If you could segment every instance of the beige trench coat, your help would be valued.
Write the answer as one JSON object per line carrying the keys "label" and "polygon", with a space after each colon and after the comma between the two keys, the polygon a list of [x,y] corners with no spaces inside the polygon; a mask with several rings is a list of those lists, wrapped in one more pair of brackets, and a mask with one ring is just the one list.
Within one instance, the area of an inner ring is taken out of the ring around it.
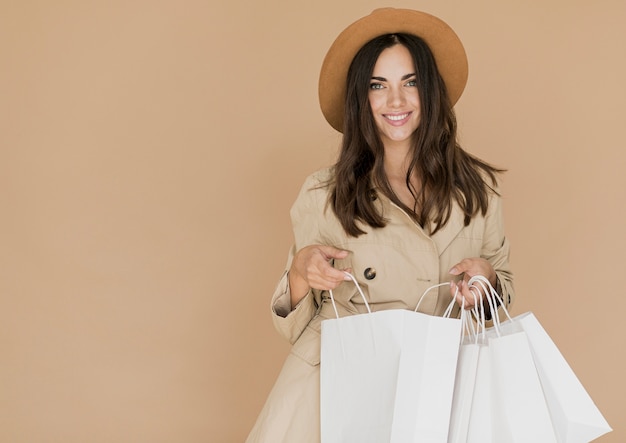
{"label": "beige trench coat", "polygon": [[[356,238],[347,236],[327,202],[327,189],[319,186],[329,178],[330,170],[324,169],[307,178],[291,210],[295,241],[287,261],[288,270],[295,251],[311,244],[331,245],[351,252],[347,258],[334,262],[337,269],[351,268],[363,290],[373,311],[387,309],[414,309],[425,290],[431,286],[452,280],[449,269],[464,258],[483,257],[489,261],[497,272],[499,291],[508,305],[513,301],[512,275],[509,268],[509,246],[505,237],[500,197],[491,195],[488,213],[484,216],[477,216],[465,227],[461,209],[455,206],[449,221],[444,228],[430,236],[403,211],[380,193],[373,197],[387,220],[387,226],[381,229],[363,228],[367,233]],[[320,330],[322,320],[335,317],[327,292],[312,290],[292,311],[286,270],[271,300],[271,315],[277,329],[293,346],[246,443],[320,443],[319,398]],[[333,291],[340,316],[366,312],[353,283],[347,281]],[[428,293],[420,305],[420,311],[434,315],[442,315],[451,298],[449,286],[444,286]]]}

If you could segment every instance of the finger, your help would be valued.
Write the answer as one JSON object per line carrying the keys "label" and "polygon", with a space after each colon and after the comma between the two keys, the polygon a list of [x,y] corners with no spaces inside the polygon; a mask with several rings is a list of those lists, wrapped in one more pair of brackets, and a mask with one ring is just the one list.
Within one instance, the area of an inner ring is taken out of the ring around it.
{"label": "finger", "polygon": [[466,309],[472,308],[470,307],[474,305],[470,303],[470,299],[467,296],[467,286],[463,280],[462,280],[457,283],[458,292],[457,297],[457,301],[460,306]]}
{"label": "finger", "polygon": [[479,275],[481,275],[485,277],[494,285],[496,281],[496,274],[492,265],[485,259],[477,257],[467,258],[453,266],[450,270],[450,274],[455,275],[459,275],[464,274],[464,278],[467,282],[472,277]]}
{"label": "finger", "polygon": [[466,309],[473,309],[477,303],[478,303],[482,296],[479,290],[475,288],[470,288],[465,280],[464,280],[459,284],[461,296],[466,300],[464,305]]}
{"label": "finger", "polygon": [[[347,275],[345,270],[335,268],[330,262],[334,259],[341,259],[345,258],[349,255],[349,251],[343,250],[329,246],[320,246],[319,250],[320,256],[323,260],[315,264],[319,267],[320,274],[322,274],[324,279],[333,283],[337,282],[337,284],[343,281],[351,280],[351,278]],[[351,268],[347,271],[351,272]]]}
{"label": "finger", "polygon": [[335,259],[341,259],[345,258],[349,255],[349,251],[348,251],[325,245],[320,245],[319,248],[320,251],[324,256],[326,260]]}
{"label": "finger", "polygon": [[310,270],[308,274],[309,283],[313,288],[324,290],[335,289],[341,282],[352,279],[347,275],[345,271],[334,268],[324,261],[316,267]]}
{"label": "finger", "polygon": [[332,257],[329,256],[325,250],[319,248],[313,250],[308,258],[308,264],[311,269],[317,268],[322,271],[333,269],[333,266],[331,265]]}
{"label": "finger", "polygon": [[464,297],[463,296],[460,289],[459,284],[451,280],[450,285],[450,290],[452,297],[454,297],[457,303],[460,307],[465,307]]}
{"label": "finger", "polygon": [[353,272],[352,268],[346,268],[342,270],[344,273],[344,280],[349,281],[353,280],[346,274],[353,274]]}
{"label": "finger", "polygon": [[316,276],[310,280],[310,284],[312,288],[323,290],[333,290],[337,288],[340,284],[347,280],[343,278],[338,279],[319,277],[321,276]]}
{"label": "finger", "polygon": [[450,270],[449,273],[453,275],[461,275],[461,274],[466,272],[471,268],[472,264],[472,260],[467,258],[461,261],[453,266]]}
{"label": "finger", "polygon": [[347,274],[353,274],[352,268],[347,268],[340,270],[330,267],[332,274],[321,275],[316,281],[320,287],[315,287],[316,289],[327,290],[332,290],[339,286],[342,282],[347,281],[352,281],[352,278]]}
{"label": "finger", "polygon": [[341,259],[346,258],[350,252],[327,245],[311,245],[303,248],[297,252],[294,258],[290,269],[302,278],[312,288],[323,290],[335,289],[342,281],[350,279],[343,271],[335,268],[331,263],[333,259]]}

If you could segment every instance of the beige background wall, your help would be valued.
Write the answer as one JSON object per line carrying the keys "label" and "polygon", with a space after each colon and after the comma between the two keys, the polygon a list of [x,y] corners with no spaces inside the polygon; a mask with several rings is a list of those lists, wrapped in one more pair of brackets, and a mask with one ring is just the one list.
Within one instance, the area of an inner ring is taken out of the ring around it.
{"label": "beige background wall", "polygon": [[[385,3],[370,0],[268,1],[4,1],[0,2],[0,442],[243,442],[289,349],[272,329],[267,303],[282,269],[291,238],[288,210],[305,175],[333,161],[339,138],[324,122],[317,104],[317,74],[326,49],[343,26]],[[621,0],[550,0],[521,2],[424,0],[392,2],[438,14],[453,26],[464,41],[470,60],[470,84],[457,107],[463,144],[470,151],[508,169],[503,186],[508,233],[512,243],[518,295],[515,312],[535,311],[616,431],[599,441],[625,441],[624,411],[626,360],[624,353],[624,311],[626,149],[623,142],[626,65],[626,3]]]}

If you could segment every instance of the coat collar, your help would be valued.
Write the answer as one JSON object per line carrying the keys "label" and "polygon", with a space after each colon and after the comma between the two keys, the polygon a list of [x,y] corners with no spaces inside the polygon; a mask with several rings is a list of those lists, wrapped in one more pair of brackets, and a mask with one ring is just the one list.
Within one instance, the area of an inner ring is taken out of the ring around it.
{"label": "coat collar", "polygon": [[431,229],[425,230],[414,221],[405,211],[395,204],[378,189],[374,195],[378,198],[383,214],[387,217],[394,212],[398,212],[402,217],[406,218],[407,223],[411,223],[420,234],[433,242],[439,254],[443,252],[458,235],[464,227],[464,213],[456,201],[453,201],[450,217],[447,223],[438,231],[432,235],[429,234],[434,227],[434,223],[431,223]]}

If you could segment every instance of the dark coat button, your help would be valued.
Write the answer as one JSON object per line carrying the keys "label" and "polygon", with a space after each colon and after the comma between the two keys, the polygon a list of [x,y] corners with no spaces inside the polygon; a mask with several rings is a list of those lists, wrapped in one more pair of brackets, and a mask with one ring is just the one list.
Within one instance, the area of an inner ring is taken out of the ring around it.
{"label": "dark coat button", "polygon": [[376,270],[373,268],[368,268],[370,267],[366,268],[364,272],[364,276],[367,280],[371,280],[375,278],[376,276]]}

